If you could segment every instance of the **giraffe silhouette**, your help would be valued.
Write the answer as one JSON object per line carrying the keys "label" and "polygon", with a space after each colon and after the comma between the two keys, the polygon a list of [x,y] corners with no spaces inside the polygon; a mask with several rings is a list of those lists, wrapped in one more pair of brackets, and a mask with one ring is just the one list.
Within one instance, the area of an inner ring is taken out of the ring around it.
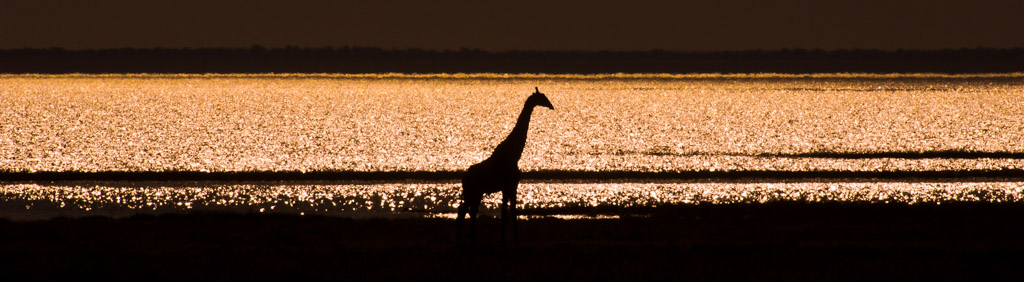
{"label": "giraffe silhouette", "polygon": [[511,221],[514,237],[518,243],[517,214],[517,189],[521,176],[518,164],[525,146],[530,119],[534,107],[539,106],[546,107],[553,110],[553,106],[546,96],[535,87],[535,92],[527,99],[514,127],[509,136],[497,146],[491,156],[479,163],[470,166],[466,171],[462,180],[462,203],[458,206],[457,228],[457,241],[461,243],[463,234],[462,230],[464,217],[468,212],[471,223],[471,239],[474,243],[476,239],[476,218],[483,195],[502,191],[501,214],[501,243],[505,243],[507,222]]}

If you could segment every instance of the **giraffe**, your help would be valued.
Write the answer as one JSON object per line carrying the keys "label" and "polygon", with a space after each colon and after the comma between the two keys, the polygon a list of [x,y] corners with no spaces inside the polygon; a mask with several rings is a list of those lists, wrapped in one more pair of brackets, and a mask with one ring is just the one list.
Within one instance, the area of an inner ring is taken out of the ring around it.
{"label": "giraffe", "polygon": [[462,202],[458,208],[457,224],[458,240],[461,244],[464,217],[468,212],[471,223],[471,240],[475,243],[476,235],[476,218],[483,195],[502,191],[501,214],[501,242],[505,245],[506,227],[507,222],[511,221],[514,238],[518,243],[517,214],[517,203],[516,194],[521,175],[518,165],[526,142],[529,123],[533,108],[537,106],[546,107],[553,110],[553,106],[546,96],[535,86],[535,92],[527,99],[514,127],[505,140],[498,144],[491,156],[479,163],[470,166],[466,171],[462,180]]}

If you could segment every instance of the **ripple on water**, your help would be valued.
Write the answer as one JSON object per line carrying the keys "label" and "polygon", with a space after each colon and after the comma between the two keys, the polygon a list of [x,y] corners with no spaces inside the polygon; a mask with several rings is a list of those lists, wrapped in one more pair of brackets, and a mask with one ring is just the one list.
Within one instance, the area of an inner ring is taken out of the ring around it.
{"label": "ripple on water", "polygon": [[[29,219],[68,216],[104,215],[113,216],[193,212],[224,212],[343,216],[349,217],[434,216],[453,213],[458,205],[459,184],[450,183],[324,184],[239,184],[195,185],[166,183],[136,184],[131,186],[96,183],[60,185],[8,184],[0,186],[0,216],[13,219]],[[923,182],[855,183],[816,183],[522,183],[519,190],[519,206],[527,213],[549,210],[585,212],[588,208],[605,207],[656,207],[660,205],[690,205],[744,203],[766,203],[780,201],[813,202],[861,202],[882,203],[1005,202],[1018,203],[1024,201],[1024,182],[937,183]],[[494,194],[484,199],[484,214],[493,214],[500,203],[500,195]]]}
{"label": "ripple on water", "polygon": [[[447,77],[409,78],[270,74],[193,76],[141,75],[0,76],[0,171],[418,171],[461,170],[487,157],[510,131],[524,99],[536,86],[546,93],[558,109],[534,111],[529,141],[520,166],[525,170],[645,171],[766,170],[791,171],[885,171],[996,170],[1024,167],[1024,124],[1022,75],[920,77],[916,75],[819,74],[814,77],[769,79],[753,76],[665,77],[640,75],[631,77],[585,76],[576,77],[532,75],[499,78]],[[889,154],[942,152],[996,153],[994,158],[904,158],[880,157]],[[866,152],[872,158],[849,158]],[[836,158],[800,157],[821,154]]]}

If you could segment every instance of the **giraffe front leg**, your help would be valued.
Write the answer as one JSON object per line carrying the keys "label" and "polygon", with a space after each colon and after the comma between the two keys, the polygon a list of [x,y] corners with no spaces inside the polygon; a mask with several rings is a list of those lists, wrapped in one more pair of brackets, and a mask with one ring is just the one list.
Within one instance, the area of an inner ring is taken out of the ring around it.
{"label": "giraffe front leg", "polygon": [[471,225],[470,242],[471,246],[476,244],[477,232],[477,215],[479,208],[479,203],[475,204],[477,205],[472,205],[468,207],[468,211],[470,219]]}
{"label": "giraffe front leg", "polygon": [[518,218],[517,195],[513,194],[510,201],[510,212],[512,227],[514,244],[518,245],[519,243],[518,227],[517,226]]}
{"label": "giraffe front leg", "polygon": [[501,214],[501,231],[500,240],[502,245],[505,245],[506,239],[506,223],[508,219],[508,197],[504,195],[503,196],[502,202],[500,206]]}

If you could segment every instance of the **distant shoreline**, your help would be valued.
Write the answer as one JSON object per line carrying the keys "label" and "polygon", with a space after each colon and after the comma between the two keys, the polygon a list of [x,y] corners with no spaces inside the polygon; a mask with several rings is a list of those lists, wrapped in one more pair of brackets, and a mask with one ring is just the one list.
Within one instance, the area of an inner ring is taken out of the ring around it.
{"label": "distant shoreline", "polygon": [[648,51],[610,52],[588,51],[518,51],[492,52],[470,49],[457,50],[385,49],[369,47],[313,48],[286,47],[270,49],[256,46],[249,48],[163,49],[105,49],[101,50],[23,49],[0,50],[0,74],[131,73],[175,73],[192,74],[215,73],[337,73],[344,74],[367,73],[521,73],[570,74],[649,73],[676,74],[703,73],[769,73],[792,74],[817,73],[918,73],[963,74],[1024,72],[1024,48],[1005,49],[905,50],[890,51],[872,50],[809,50],[797,49],[706,52]]}

